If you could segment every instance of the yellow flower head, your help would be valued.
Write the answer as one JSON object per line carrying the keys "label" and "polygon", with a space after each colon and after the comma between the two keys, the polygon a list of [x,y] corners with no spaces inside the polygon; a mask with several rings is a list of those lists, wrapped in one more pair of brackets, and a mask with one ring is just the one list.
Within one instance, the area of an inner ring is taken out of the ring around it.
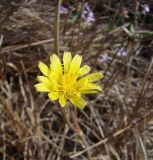
{"label": "yellow flower head", "polygon": [[84,76],[86,74],[90,71],[90,69],[86,64],[82,67],[80,67],[82,60],[82,56],[81,56],[77,54],[72,59],[71,54],[70,52],[64,52],[63,59],[63,65],[60,61],[60,60],[56,54],[51,55],[50,58],[50,63],[51,61],[50,67],[47,67],[44,63],[40,62],[39,62],[38,66],[40,70],[43,74],[43,76],[37,76],[37,79],[39,83],[35,85],[37,91],[40,92],[48,92],[48,95],[51,100],[55,100],[59,99],[59,103],[63,108],[66,104],[69,99],[73,105],[81,109],[83,109],[87,104],[85,100],[81,97],[81,94],[86,94],[97,93],[101,91],[101,87],[97,84],[93,83],[96,81],[102,78],[104,74],[100,73],[95,73]]}

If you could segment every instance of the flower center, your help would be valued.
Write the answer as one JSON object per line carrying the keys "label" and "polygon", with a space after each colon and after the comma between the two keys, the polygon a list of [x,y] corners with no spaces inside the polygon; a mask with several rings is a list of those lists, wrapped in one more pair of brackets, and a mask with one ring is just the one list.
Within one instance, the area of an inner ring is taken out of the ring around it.
{"label": "flower center", "polygon": [[69,97],[73,95],[76,91],[74,87],[73,86],[76,82],[76,75],[66,74],[64,74],[62,78],[62,89],[65,95]]}

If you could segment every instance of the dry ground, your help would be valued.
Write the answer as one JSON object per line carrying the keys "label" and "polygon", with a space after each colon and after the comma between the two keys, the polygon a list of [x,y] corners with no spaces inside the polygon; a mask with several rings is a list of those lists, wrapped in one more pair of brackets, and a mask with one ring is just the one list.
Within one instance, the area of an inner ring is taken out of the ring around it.
{"label": "dry ground", "polygon": [[[65,123],[60,109],[54,102],[49,101],[46,94],[40,93],[36,93],[34,86],[36,82],[36,77],[39,73],[37,66],[39,60],[49,64],[49,56],[54,50],[54,25],[56,1],[44,0],[27,0],[23,1],[7,0],[1,0],[0,3],[0,69],[0,159],[7,160],[68,160],[72,159],[79,160],[147,160],[151,160],[151,154],[153,156],[151,136],[153,124],[153,56],[152,25],[153,15],[151,11],[147,15],[143,15],[140,1],[97,1],[89,3],[96,14],[96,20],[91,26],[87,26],[79,16],[74,20],[75,16],[71,13],[68,15],[62,15],[60,26],[60,41],[61,55],[65,50],[81,54],[84,60],[84,63],[90,65],[93,71],[98,71],[103,72],[105,77],[99,84],[104,85],[103,92],[97,95],[86,96],[89,105],[82,111],[78,110],[78,117],[80,125],[84,133],[88,148],[81,142],[77,134],[72,131]],[[77,5],[76,1],[64,1],[64,3],[74,9]],[[125,56],[119,56],[118,51],[125,50],[128,54]],[[146,1],[151,6],[153,1]]]}

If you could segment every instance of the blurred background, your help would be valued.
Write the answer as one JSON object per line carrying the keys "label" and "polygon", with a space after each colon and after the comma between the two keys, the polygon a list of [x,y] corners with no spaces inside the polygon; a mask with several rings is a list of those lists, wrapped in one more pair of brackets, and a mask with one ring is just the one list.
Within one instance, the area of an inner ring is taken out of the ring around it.
{"label": "blurred background", "polygon": [[83,62],[91,67],[93,72],[99,71],[105,75],[99,84],[104,87],[102,93],[95,95],[89,95],[85,97],[89,105],[83,110],[78,110],[78,118],[80,126],[84,133],[85,139],[88,147],[85,147],[78,135],[71,130],[64,122],[61,110],[56,106],[55,102],[51,102],[45,93],[36,93],[34,86],[36,83],[36,76],[40,74],[37,65],[40,60],[49,65],[49,55],[55,51],[54,47],[55,21],[57,1],[49,0],[0,0],[0,159],[3,160],[101,160],[153,160],[153,0],[88,0],[63,0],[60,10],[61,19],[60,22],[60,56],[62,57],[63,51],[69,51],[73,54],[79,54],[83,56]]}

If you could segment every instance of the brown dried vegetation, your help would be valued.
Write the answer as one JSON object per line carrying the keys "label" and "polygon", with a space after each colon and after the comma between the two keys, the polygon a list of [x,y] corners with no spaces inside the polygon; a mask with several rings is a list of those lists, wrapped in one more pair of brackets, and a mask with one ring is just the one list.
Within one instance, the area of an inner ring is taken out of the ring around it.
{"label": "brown dried vegetation", "polygon": [[[39,60],[48,63],[50,54],[54,51],[54,25],[55,9],[56,3],[48,0],[44,0],[40,1],[36,0],[27,0],[20,2],[13,0],[2,0],[0,3],[0,62],[0,159],[7,160],[50,160],[89,159],[86,151],[90,151],[90,159],[95,160],[147,160],[151,151],[146,149],[153,144],[148,144],[150,133],[149,131],[153,125],[153,67],[152,32],[147,24],[145,16],[140,24],[138,32],[128,35],[133,18],[125,16],[125,9],[131,12],[131,8],[126,5],[118,3],[105,1],[101,5],[101,1],[90,2],[97,16],[97,20],[89,27],[79,18],[74,22],[70,23],[70,16],[62,16],[60,26],[61,30],[60,37],[60,43],[61,53],[66,50],[83,55],[85,63],[91,66],[93,71],[97,70],[103,72],[105,76],[101,83],[104,87],[103,92],[98,95],[92,95],[86,96],[89,105],[83,110],[78,112],[78,117],[80,125],[84,133],[86,141],[89,147],[85,147],[76,134],[65,124],[60,110],[54,102],[50,102],[45,94],[37,93],[34,88],[35,79],[38,72],[37,65]],[[138,1],[132,3],[132,13],[139,9],[140,5]],[[118,56],[117,53],[122,48],[129,53],[125,56]],[[64,2],[68,4],[71,2]]]}

